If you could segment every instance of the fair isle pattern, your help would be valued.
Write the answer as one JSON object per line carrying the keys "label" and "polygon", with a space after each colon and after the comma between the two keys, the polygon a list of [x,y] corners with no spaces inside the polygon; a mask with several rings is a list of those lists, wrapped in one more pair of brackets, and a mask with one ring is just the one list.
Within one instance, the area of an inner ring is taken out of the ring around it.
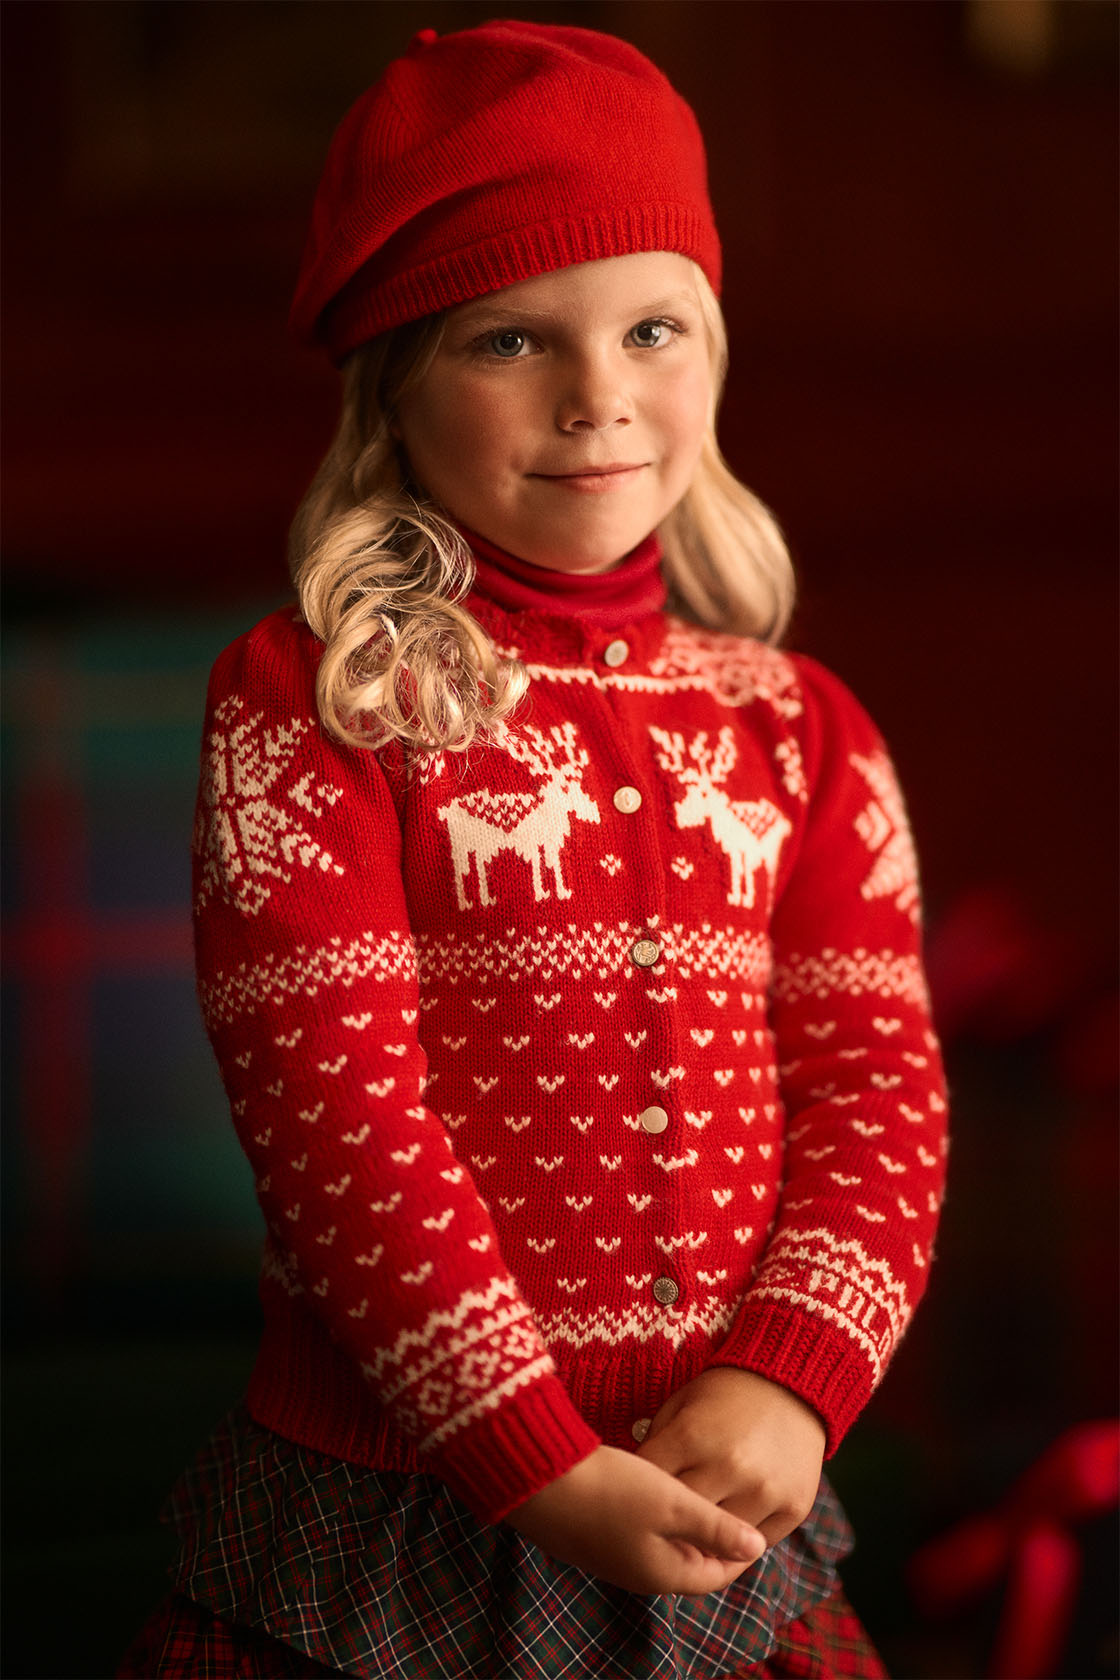
{"label": "fair isle pattern", "polygon": [[[440,937],[421,932],[415,937],[420,986],[513,982],[523,979],[550,983],[558,979],[606,981],[620,976],[627,985],[641,979],[642,970],[636,972],[629,952],[647,924],[623,923],[615,927],[568,928],[555,930],[542,926],[509,937],[454,933]],[[657,929],[666,961],[683,978],[733,979],[764,992],[769,978],[769,950],[761,936],[730,927],[694,931],[677,924]],[[666,971],[660,963],[646,973],[658,977]]]}
{"label": "fair isle pattern", "polygon": [[573,820],[599,824],[599,808],[582,787],[582,773],[590,761],[586,750],[576,748],[576,731],[570,723],[553,727],[548,734],[528,726],[501,729],[497,742],[513,761],[522,763],[539,782],[537,793],[492,791],[477,787],[437,809],[436,816],[447,826],[459,909],[465,911],[474,905],[467,891],[472,877],[476,880],[480,904],[492,904],[486,866],[499,852],[509,850],[530,866],[533,895],[538,902],[554,895],[560,899],[571,897],[571,889],[565,886],[561,871],[561,854]]}
{"label": "fair isle pattern", "polygon": [[272,956],[231,973],[216,973],[212,979],[200,982],[199,992],[204,1018],[208,1025],[228,1024],[266,1003],[275,1004],[301,997],[315,997],[324,987],[351,987],[368,976],[380,981],[416,978],[416,951],[412,936],[395,931],[378,934],[368,931],[346,941],[337,936],[312,950],[300,948],[285,956]]}
{"label": "fair isle pattern", "polygon": [[796,671],[788,657],[763,643],[702,629],[669,617],[661,650],[649,663],[653,674],[684,684],[697,683],[707,689],[716,700],[736,708],[756,702],[766,703],[786,720],[802,716],[803,703]]}
{"label": "fair isle pattern", "polygon": [[729,904],[752,907],[756,897],[755,873],[763,869],[772,891],[783,843],[792,832],[792,825],[769,799],[746,801],[731,799],[725,785],[738,758],[733,729],[722,727],[714,747],[709,748],[707,732],[700,731],[687,745],[682,735],[650,726],[660,766],[674,776],[687,791],[672,807],[675,820],[681,829],[708,825],[713,837],[729,859],[731,881],[727,896]]}
{"label": "fair isle pattern", "polygon": [[919,912],[919,897],[917,861],[903,801],[889,761],[882,750],[868,756],[852,754],[849,761],[867,783],[872,797],[855,819],[856,831],[874,857],[874,863],[860,889],[865,899],[890,896],[899,910],[917,919]]}
{"label": "fair isle pattern", "polygon": [[850,953],[827,948],[815,956],[794,956],[776,967],[773,986],[774,999],[786,1002],[803,998],[826,999],[833,996],[860,998],[871,995],[884,999],[898,998],[922,1009],[928,1007],[928,994],[920,959],[916,954],[902,955],[889,950],[873,952],[858,948]]}
{"label": "fair isle pattern", "polygon": [[410,1434],[421,1436],[419,1451],[430,1451],[522,1387],[554,1370],[553,1362],[541,1341],[528,1310],[510,1280],[498,1278],[484,1291],[467,1290],[451,1308],[433,1312],[419,1329],[402,1331],[392,1346],[383,1349],[362,1366],[363,1373],[378,1386],[386,1404],[395,1404],[397,1418]]}
{"label": "fair isle pattern", "polygon": [[889,1263],[868,1253],[861,1242],[853,1238],[841,1240],[831,1231],[820,1229],[782,1231],[775,1237],[753,1289],[757,1296],[795,1305],[836,1324],[867,1357],[874,1385],[880,1380],[889,1351],[901,1335],[913,1312],[905,1282],[895,1276]]}
{"label": "fair isle pattern", "polygon": [[503,657],[522,660],[531,681],[658,697],[694,693],[707,695],[722,708],[739,708],[762,700],[787,720],[801,716],[802,704],[796,672],[787,657],[766,645],[715,632],[708,632],[669,617],[661,648],[644,672],[599,668],[579,662],[559,663],[539,661],[522,643],[495,641],[496,649]]}
{"label": "fair isle pattern", "polygon": [[801,802],[808,801],[808,790],[800,747],[797,741],[792,737],[779,743],[775,749],[775,758],[781,768],[782,781],[786,791]]}
{"label": "fair isle pattern", "polygon": [[304,819],[318,820],[342,795],[342,790],[306,772],[293,779],[289,776],[303,736],[318,725],[298,716],[267,729],[262,713],[247,715],[244,699],[233,695],[216,708],[203,769],[195,846],[201,862],[199,909],[213,892],[222,892],[241,910],[255,916],[269,897],[275,882],[290,884],[294,864],[342,874],[342,868],[304,826]]}
{"label": "fair isle pattern", "polygon": [[740,1302],[711,1294],[692,1302],[683,1312],[641,1305],[624,1312],[603,1310],[581,1313],[573,1309],[538,1315],[538,1327],[548,1346],[580,1351],[596,1345],[618,1348],[645,1344],[659,1339],[675,1350],[697,1333],[713,1338],[727,1331],[733,1322]]}
{"label": "fair isle pattern", "polygon": [[[760,1371],[818,1409],[834,1447],[870,1393],[925,1283],[943,1176],[944,1095],[903,866],[901,803],[877,732],[843,686],[810,662],[652,615],[613,639],[607,630],[525,612],[499,628],[533,673],[527,706],[495,740],[425,758],[348,750],[313,725],[316,646],[307,629],[281,612],[226,650],[213,675],[196,857],[199,994],[269,1231],[260,1289],[267,1330],[247,1401],[259,1423],[352,1463],[437,1474],[485,1520],[493,1520],[604,1442],[633,1451],[632,1426],[713,1361]],[[282,873],[250,869],[243,833]],[[242,822],[266,775],[265,810]]]}

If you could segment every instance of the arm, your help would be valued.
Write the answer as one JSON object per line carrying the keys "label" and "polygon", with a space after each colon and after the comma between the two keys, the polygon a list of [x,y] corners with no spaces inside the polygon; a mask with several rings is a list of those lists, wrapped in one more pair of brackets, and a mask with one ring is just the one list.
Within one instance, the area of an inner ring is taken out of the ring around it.
{"label": "arm", "polygon": [[920,965],[917,886],[908,828],[891,766],[874,727],[841,684],[807,660],[803,662],[802,761],[806,810],[798,849],[782,878],[772,926],[774,961],[771,1018],[779,1060],[787,1127],[783,1193],[772,1235],[735,1324],[712,1367],[672,1397],[654,1420],[641,1454],[757,1526],[771,1543],[804,1520],[815,1495],[823,1454],[832,1451],[877,1384],[923,1290],[943,1184],[945,1094]]}
{"label": "arm", "polygon": [[369,1381],[370,1404],[384,1409],[439,1476],[486,1520],[494,1520],[591,1454],[599,1440],[571,1404],[515,1282],[503,1263],[490,1215],[437,1117],[422,1101],[427,1065],[419,1039],[416,964],[399,867],[400,839],[396,809],[377,756],[335,746],[319,727],[314,700],[314,643],[280,613],[225,652],[212,677],[196,835],[196,936],[200,996],[242,1144],[250,1161],[269,1234],[262,1287],[302,1296]]}

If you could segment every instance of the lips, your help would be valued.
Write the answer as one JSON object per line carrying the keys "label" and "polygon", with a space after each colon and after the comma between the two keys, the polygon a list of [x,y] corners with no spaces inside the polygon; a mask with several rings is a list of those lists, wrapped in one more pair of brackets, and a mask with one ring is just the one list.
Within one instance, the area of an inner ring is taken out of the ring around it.
{"label": "lips", "polygon": [[576,467],[562,472],[550,473],[543,472],[531,474],[529,476],[560,479],[574,477],[611,476],[636,470],[644,463],[613,463],[602,465],[588,465]]}

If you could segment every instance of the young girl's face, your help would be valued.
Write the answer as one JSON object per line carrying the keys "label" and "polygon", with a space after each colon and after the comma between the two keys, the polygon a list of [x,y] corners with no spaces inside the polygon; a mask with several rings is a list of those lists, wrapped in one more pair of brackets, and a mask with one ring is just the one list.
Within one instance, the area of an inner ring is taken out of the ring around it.
{"label": "young girl's face", "polygon": [[439,348],[421,383],[400,400],[397,429],[416,479],[456,521],[521,559],[570,573],[608,570],[650,533],[678,502],[690,484],[711,413],[714,378],[693,267],[682,255],[655,251],[575,265],[513,285],[451,310]]}

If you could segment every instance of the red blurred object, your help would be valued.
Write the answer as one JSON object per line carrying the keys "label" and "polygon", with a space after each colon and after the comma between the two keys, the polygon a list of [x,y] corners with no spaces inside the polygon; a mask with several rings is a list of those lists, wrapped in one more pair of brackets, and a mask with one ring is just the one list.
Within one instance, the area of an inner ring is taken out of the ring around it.
{"label": "red blurred object", "polygon": [[947,909],[929,938],[927,968],[939,1029],[948,1041],[963,1032],[993,1042],[1012,1042],[1052,1024],[1067,1012],[1083,984],[1083,960],[1074,944],[1059,932],[1039,924],[1021,894],[1003,884],[991,883],[963,892]]}
{"label": "red blurred object", "polygon": [[1026,1530],[1012,1554],[1009,1581],[989,1671],[991,1676],[1020,1680],[1054,1675],[1057,1670],[1074,1612],[1081,1571],[1080,1547],[1074,1535],[1059,1525],[1042,1521]]}
{"label": "red blurred object", "polygon": [[988,1674],[991,1680],[1042,1680],[1053,1674],[1067,1640],[1081,1572],[1080,1544],[1072,1526],[1108,1512],[1120,1503],[1120,1422],[1111,1420],[1084,1423],[1063,1434],[1013,1486],[1004,1500],[993,1510],[968,1519],[919,1551],[911,1562],[908,1582],[922,1611],[936,1618],[949,1614],[991,1590],[1006,1574],[1008,1586]]}

